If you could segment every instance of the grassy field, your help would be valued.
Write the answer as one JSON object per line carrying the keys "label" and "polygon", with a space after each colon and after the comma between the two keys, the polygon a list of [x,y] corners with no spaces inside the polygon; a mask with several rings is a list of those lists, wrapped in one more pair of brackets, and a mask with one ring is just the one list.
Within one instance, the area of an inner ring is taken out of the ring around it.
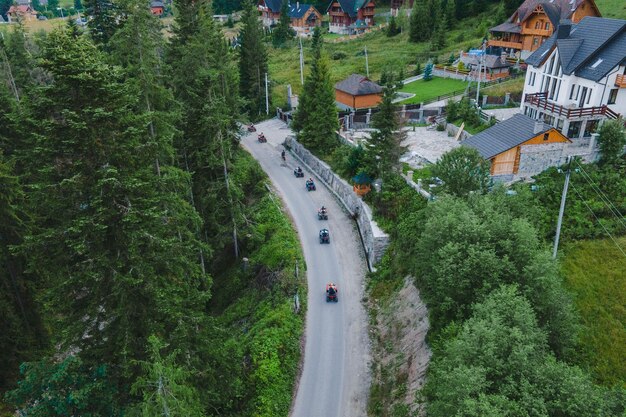
{"label": "grassy field", "polygon": [[432,80],[428,81],[419,80],[405,85],[401,92],[416,94],[412,97],[400,103],[404,104],[409,104],[418,103],[460,90],[464,90],[468,83],[457,79],[434,77]]}
{"label": "grassy field", "polygon": [[[581,362],[589,368],[600,383],[611,385],[620,384],[626,387],[626,328],[626,259],[610,239],[605,240],[580,241],[566,246],[562,268],[566,280],[566,284],[573,294],[575,303],[580,313],[583,328],[581,332]],[[619,241],[622,248],[626,248],[626,237],[622,237]]]}
{"label": "grassy field", "polygon": [[596,4],[601,12],[603,17],[626,19],[626,2],[623,0],[596,0]]}
{"label": "grassy field", "polygon": [[481,89],[486,95],[493,97],[504,97],[507,93],[516,94],[522,93],[523,91],[525,81],[525,77],[520,77],[507,81],[503,82],[499,84],[495,84],[485,87]]}

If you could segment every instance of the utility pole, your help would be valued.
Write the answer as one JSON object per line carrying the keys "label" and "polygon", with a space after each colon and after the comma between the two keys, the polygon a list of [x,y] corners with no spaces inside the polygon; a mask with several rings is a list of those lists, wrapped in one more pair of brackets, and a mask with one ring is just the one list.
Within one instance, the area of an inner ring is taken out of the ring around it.
{"label": "utility pole", "polygon": [[268,85],[268,76],[266,71],[265,76],[265,94],[266,110],[266,114],[269,114],[269,104]]}
{"label": "utility pole", "polygon": [[479,97],[481,80],[482,76],[483,66],[484,61],[486,52],[486,40],[483,40],[482,49],[482,53],[479,62],[478,80],[476,96],[476,106],[479,107]]}
{"label": "utility pole", "polygon": [[300,72],[301,84],[304,85],[304,79],[303,72],[304,60],[302,43],[302,39],[300,36],[299,40],[300,46]]}
{"label": "utility pole", "polygon": [[571,168],[572,156],[568,156],[567,159],[568,164],[567,168],[562,196],[558,218],[557,225],[556,233],[554,241],[553,255],[553,259],[556,259],[557,255],[563,216],[566,202],[566,198],[570,179],[571,173]]}
{"label": "utility pole", "polygon": [[367,77],[369,77],[369,71],[368,58],[367,49],[365,45],[364,50],[365,54],[366,72]]}

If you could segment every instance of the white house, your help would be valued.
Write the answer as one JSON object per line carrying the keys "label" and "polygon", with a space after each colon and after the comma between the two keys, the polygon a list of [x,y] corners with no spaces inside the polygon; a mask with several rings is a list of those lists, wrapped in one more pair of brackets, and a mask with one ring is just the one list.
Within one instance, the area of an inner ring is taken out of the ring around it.
{"label": "white house", "polygon": [[521,108],[526,115],[555,127],[570,139],[589,138],[603,120],[626,116],[626,20],[592,17],[585,17],[576,25],[572,25],[570,21],[562,21],[553,36],[549,39],[525,61],[528,65]]}

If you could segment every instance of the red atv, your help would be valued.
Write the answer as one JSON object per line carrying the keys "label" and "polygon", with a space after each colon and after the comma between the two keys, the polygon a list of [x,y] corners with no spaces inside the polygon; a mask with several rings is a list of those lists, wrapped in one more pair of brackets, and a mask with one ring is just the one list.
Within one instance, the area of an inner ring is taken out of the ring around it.
{"label": "red atv", "polygon": [[250,132],[256,132],[256,127],[252,124],[251,124],[247,126],[247,131]]}
{"label": "red atv", "polygon": [[328,302],[332,301],[334,302],[338,302],[338,290],[337,286],[333,283],[331,282],[326,285],[326,301]]}

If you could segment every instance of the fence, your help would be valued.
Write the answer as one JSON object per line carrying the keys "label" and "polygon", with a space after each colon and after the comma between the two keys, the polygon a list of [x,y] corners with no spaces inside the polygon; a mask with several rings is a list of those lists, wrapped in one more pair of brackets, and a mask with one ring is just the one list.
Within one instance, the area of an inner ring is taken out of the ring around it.
{"label": "fence", "polygon": [[292,137],[287,137],[285,144],[315,175],[327,185],[356,221],[360,233],[368,264],[371,270],[382,257],[389,243],[389,236],[381,230],[373,218],[371,210],[353,191],[353,187],[334,173],[328,165],[316,157],[309,151]]}

